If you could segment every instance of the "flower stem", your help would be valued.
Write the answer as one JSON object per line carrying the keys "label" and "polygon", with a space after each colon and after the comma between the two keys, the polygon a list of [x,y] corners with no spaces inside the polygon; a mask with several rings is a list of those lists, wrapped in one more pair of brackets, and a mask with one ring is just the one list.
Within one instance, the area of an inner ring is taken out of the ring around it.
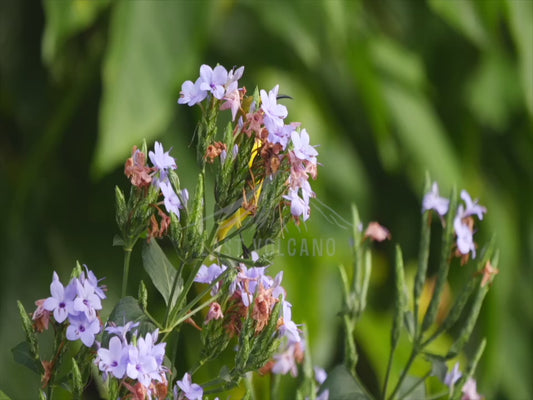
{"label": "flower stem", "polygon": [[123,273],[122,286],[122,290],[121,297],[123,298],[126,296],[129,271],[130,260],[132,251],[132,247],[124,247],[124,260]]}

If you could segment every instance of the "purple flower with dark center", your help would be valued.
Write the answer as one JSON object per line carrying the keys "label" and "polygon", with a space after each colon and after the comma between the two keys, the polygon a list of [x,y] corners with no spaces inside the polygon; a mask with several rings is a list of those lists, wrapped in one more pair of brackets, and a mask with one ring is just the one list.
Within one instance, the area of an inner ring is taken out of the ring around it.
{"label": "purple flower with dark center", "polygon": [[85,313],[86,317],[91,320],[96,317],[96,310],[102,309],[101,300],[96,294],[93,286],[89,282],[88,280],[85,280],[83,284],[78,280],[76,280],[76,286],[77,296],[74,301],[73,306],[73,310],[77,312],[81,312]]}
{"label": "purple flower with dark center", "polygon": [[182,397],[178,397],[178,387],[188,400],[201,400],[203,396],[203,389],[200,385],[193,383],[191,377],[189,373],[185,373],[184,377],[176,382],[176,386],[174,389],[174,398],[178,399]]}
{"label": "purple flower with dark center", "polygon": [[100,323],[97,317],[89,321],[84,313],[80,313],[79,315],[70,315],[69,318],[70,325],[67,327],[66,336],[68,340],[73,341],[80,339],[87,347],[91,347],[94,343],[95,337],[100,331]]}
{"label": "purple flower with dark center", "polygon": [[277,103],[277,98],[279,87],[277,84],[268,94],[265,90],[260,90],[261,104],[261,108],[265,114],[264,117],[264,124],[268,131],[276,131],[279,129],[283,128],[284,124],[283,120],[287,117],[288,112],[286,107]]}
{"label": "purple flower with dark center", "polygon": [[221,100],[226,92],[225,86],[228,80],[228,74],[226,69],[222,66],[218,65],[213,69],[207,65],[202,65],[200,68],[200,76],[201,80],[200,89],[206,91],[211,92],[215,98]]}
{"label": "purple flower with dark center", "polygon": [[47,298],[43,304],[43,308],[48,311],[53,311],[54,318],[58,323],[62,323],[66,319],[73,308],[73,303],[76,296],[76,288],[74,283],[72,282],[65,288],[61,283],[56,272],[54,270],[53,276],[53,280],[50,286],[51,297]]}
{"label": "purple flower with dark center", "polygon": [[422,204],[422,212],[433,209],[441,216],[444,216],[448,212],[449,200],[443,197],[439,197],[439,190],[437,182],[434,182],[432,186],[432,190],[424,196]]}
{"label": "purple flower with dark center", "polygon": [[111,373],[115,378],[122,379],[126,371],[128,359],[128,346],[122,342],[116,335],[109,340],[109,349],[104,348],[100,348],[97,353],[98,355],[98,366],[101,371]]}
{"label": "purple flower with dark center", "polygon": [[177,102],[180,104],[186,104],[192,106],[199,103],[204,100],[207,96],[208,92],[200,87],[203,82],[201,78],[198,78],[195,83],[189,80],[185,81],[182,85],[180,95],[181,95]]}

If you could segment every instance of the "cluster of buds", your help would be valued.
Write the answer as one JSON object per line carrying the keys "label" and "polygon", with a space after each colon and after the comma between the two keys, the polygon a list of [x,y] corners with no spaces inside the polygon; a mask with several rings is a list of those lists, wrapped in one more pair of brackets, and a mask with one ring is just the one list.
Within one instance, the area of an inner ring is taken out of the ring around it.
{"label": "cluster of buds", "polygon": [[34,325],[39,332],[48,329],[50,314],[52,314],[56,322],[61,324],[67,321],[68,325],[66,332],[66,338],[71,341],[81,340],[85,346],[90,347],[94,344],[95,336],[101,331],[101,325],[98,313],[102,308],[101,300],[106,298],[103,287],[99,285],[99,281],[92,272],[85,267],[86,271],[82,271],[78,278],[72,278],[67,286],[63,286],[56,272],[53,273],[53,280],[50,286],[51,297],[36,301],[38,308],[33,314]]}
{"label": "cluster of buds", "polygon": [[123,379],[122,384],[132,393],[143,393],[142,398],[153,395],[157,398],[165,398],[168,391],[168,383],[166,378],[167,368],[163,366],[166,343],[157,343],[158,329],[151,333],[147,333],[144,337],[139,337],[136,330],[128,341],[128,332],[140,324],[130,322],[123,326],[109,326],[105,329],[109,334],[114,335],[110,338],[107,349],[103,346],[99,348],[95,362],[106,378],[110,375],[118,379]]}

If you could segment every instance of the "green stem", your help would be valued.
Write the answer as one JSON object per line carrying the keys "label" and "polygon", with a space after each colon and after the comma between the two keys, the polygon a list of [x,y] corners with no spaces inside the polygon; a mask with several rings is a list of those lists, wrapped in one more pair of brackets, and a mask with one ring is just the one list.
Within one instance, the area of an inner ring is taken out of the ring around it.
{"label": "green stem", "polygon": [[431,371],[428,371],[424,376],[420,378],[404,393],[402,395],[399,400],[403,399],[408,398],[406,397],[410,394],[431,375]]}
{"label": "green stem", "polygon": [[132,247],[124,247],[124,264],[123,268],[122,289],[121,297],[123,298],[126,296],[129,271],[130,262],[132,250]]}
{"label": "green stem", "polygon": [[386,373],[384,384],[382,392],[382,399],[384,400],[386,399],[388,386],[392,364],[393,359],[394,355],[394,351],[396,346],[392,346],[389,356]]}
{"label": "green stem", "polygon": [[395,399],[398,392],[403,381],[407,375],[418,353],[417,349],[413,349],[411,353],[410,357],[405,367],[402,372],[398,381],[390,397],[388,398],[391,400]]}

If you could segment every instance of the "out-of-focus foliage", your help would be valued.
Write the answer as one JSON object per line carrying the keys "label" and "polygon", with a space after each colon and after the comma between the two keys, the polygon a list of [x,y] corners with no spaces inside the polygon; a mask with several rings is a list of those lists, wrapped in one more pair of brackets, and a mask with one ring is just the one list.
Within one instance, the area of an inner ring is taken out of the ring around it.
{"label": "out-of-focus foliage", "polygon": [[[478,369],[478,389],[489,398],[531,399],[533,309],[531,296],[533,248],[533,2],[526,0],[460,1],[453,0],[405,1],[187,1],[49,1],[2,1],[0,5],[0,205],[2,211],[0,367],[1,389],[13,398],[32,398],[29,374],[14,364],[9,351],[23,334],[10,322],[17,317],[16,298],[30,311],[33,301],[47,296],[52,269],[65,273],[79,260],[106,277],[111,296],[117,296],[121,264],[121,251],[110,246],[115,230],[113,212],[114,185],[126,182],[120,170],[134,143],[157,138],[174,147],[182,177],[194,188],[194,157],[191,146],[197,110],[176,104],[182,80],[194,78],[201,63],[246,66],[244,84],[253,82],[268,90],[279,82],[282,92],[294,98],[286,101],[290,119],[303,122],[319,147],[322,165],[311,219],[296,239],[290,230],[280,244],[279,267],[285,270],[284,282],[294,304],[294,319],[307,321],[315,363],[331,369],[340,359],[342,342],[339,336],[340,283],[336,265],[350,262],[349,203],[357,202],[363,220],[380,220],[403,248],[407,266],[417,255],[421,189],[425,170],[447,191],[453,184],[466,188],[488,208],[487,217],[478,234],[486,239],[495,231],[501,266],[475,335],[488,337],[487,348]],[[361,374],[370,391],[382,382],[386,364],[391,306],[393,244],[379,246],[374,265],[369,308],[357,329]],[[183,346],[184,359],[194,359],[193,346]],[[138,268],[141,254],[133,255]]]}

